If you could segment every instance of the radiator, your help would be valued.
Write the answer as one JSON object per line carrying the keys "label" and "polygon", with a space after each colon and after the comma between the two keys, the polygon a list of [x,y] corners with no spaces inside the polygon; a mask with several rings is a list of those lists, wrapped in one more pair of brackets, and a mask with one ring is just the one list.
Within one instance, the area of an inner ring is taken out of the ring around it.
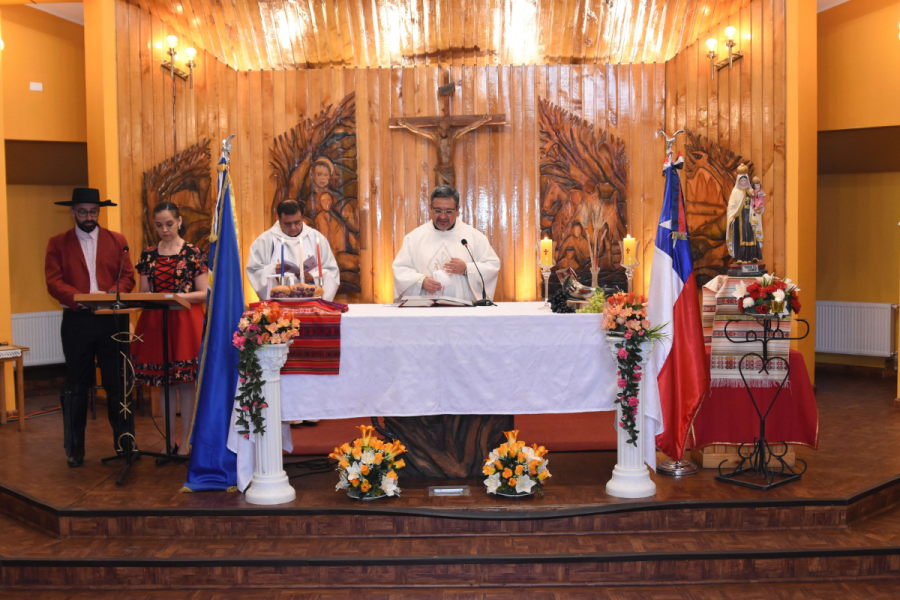
{"label": "radiator", "polygon": [[65,359],[63,353],[60,334],[62,311],[58,311],[12,314],[12,344],[28,347],[29,351],[23,354],[23,366],[29,366],[64,363]]}
{"label": "radiator", "polygon": [[896,326],[893,318],[895,305],[886,303],[835,302],[829,301],[816,301],[816,352],[884,357],[890,357],[895,350]]}

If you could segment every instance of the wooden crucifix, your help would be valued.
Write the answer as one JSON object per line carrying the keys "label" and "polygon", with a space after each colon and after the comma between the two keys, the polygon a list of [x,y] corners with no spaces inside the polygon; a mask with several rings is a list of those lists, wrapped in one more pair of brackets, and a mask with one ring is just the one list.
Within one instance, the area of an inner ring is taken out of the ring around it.
{"label": "wooden crucifix", "polygon": [[[463,135],[484,125],[506,125],[505,114],[487,115],[450,115],[450,98],[457,91],[457,84],[449,81],[449,71],[444,78],[447,82],[438,89],[438,96],[443,99],[442,116],[409,117],[391,118],[388,126],[393,129],[404,128],[435,143],[438,150],[438,163],[434,168],[436,179],[436,185],[449,185],[455,188],[455,170],[453,162],[454,142]],[[433,132],[426,129],[436,127],[437,131]]]}

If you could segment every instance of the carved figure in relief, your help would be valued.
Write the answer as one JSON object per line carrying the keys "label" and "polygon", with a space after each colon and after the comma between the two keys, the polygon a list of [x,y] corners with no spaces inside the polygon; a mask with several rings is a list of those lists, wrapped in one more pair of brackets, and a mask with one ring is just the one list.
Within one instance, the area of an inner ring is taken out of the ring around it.
{"label": "carved figure in relief", "polygon": [[762,187],[762,183],[759,177],[753,177],[752,182],[753,188],[750,195],[752,195],[750,220],[760,249],[763,249],[763,242],[762,215],[765,209],[766,195]]}
{"label": "carved figure in relief", "polygon": [[340,286],[338,293],[360,292],[359,222],[355,104],[355,93],[345,96],[337,106],[329,106],[312,117],[302,118],[299,124],[276,138],[270,152],[276,188],[271,206],[273,221],[277,205],[286,200],[295,200],[302,208],[304,222],[327,237],[340,271]]}
{"label": "carved figure in relief", "polygon": [[761,246],[757,238],[751,221],[753,212],[752,204],[754,197],[752,193],[748,166],[741,164],[737,170],[737,179],[729,200],[727,216],[726,242],[735,263],[745,263],[758,262],[762,260]]}
{"label": "carved figure in relief", "polygon": [[433,133],[425,129],[413,126],[405,119],[398,119],[397,125],[429,140],[436,144],[438,152],[438,162],[434,169],[436,177],[435,186],[447,185],[455,188],[455,169],[453,163],[453,154],[454,144],[458,138],[478,128],[492,120],[493,115],[484,115],[481,119],[467,126],[456,129],[451,128],[448,121],[443,119],[439,121],[437,131]]}
{"label": "carved figure in relief", "polygon": [[625,273],[618,265],[621,260],[621,240],[626,232],[626,186],[628,165],[624,143],[577,116],[541,99],[539,103],[541,198],[541,236],[549,236],[554,242],[555,262],[572,267],[582,283],[625,286]]}
{"label": "carved figure in relief", "polygon": [[753,164],[705,137],[686,129],[685,154],[685,206],[696,278],[699,286],[704,285],[716,276],[727,273],[730,262],[730,250],[726,242],[726,214],[731,191],[735,184],[736,170],[740,164],[745,164],[752,175]]}

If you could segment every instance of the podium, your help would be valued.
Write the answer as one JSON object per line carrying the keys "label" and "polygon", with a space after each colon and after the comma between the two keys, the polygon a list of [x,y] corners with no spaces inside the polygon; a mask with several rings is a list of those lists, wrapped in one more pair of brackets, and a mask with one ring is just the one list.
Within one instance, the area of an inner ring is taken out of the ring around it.
{"label": "podium", "polygon": [[[163,342],[162,356],[164,372],[164,406],[166,453],[159,453],[136,450],[136,443],[129,444],[124,448],[126,464],[116,484],[121,485],[135,461],[145,455],[156,457],[158,466],[172,462],[183,462],[188,459],[173,452],[169,422],[169,335],[168,314],[169,310],[190,310],[190,304],[175,293],[93,293],[74,295],[74,301],[88,308],[96,315],[123,315],[145,310],[162,310],[163,328],[162,334]],[[120,399],[127,420],[128,410],[123,398]],[[102,459],[103,463],[123,457],[117,456]],[[123,386],[124,393],[128,386]]]}

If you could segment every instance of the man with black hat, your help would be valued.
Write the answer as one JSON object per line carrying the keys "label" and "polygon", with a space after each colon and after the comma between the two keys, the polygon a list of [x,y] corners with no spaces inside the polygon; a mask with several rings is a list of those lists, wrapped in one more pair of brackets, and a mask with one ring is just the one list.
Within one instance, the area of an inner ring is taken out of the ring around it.
{"label": "man with black hat", "polygon": [[70,468],[83,465],[89,388],[94,382],[95,360],[101,371],[102,383],[107,395],[108,418],[113,429],[114,448],[120,453],[119,437],[126,433],[134,434],[134,418],[127,419],[120,406],[121,376],[117,367],[121,345],[111,337],[119,332],[128,332],[128,317],[123,315],[95,315],[74,301],[75,294],[102,292],[116,292],[117,285],[122,293],[130,292],[135,286],[134,272],[125,237],[120,234],[100,227],[97,222],[100,208],[116,205],[108,200],[101,202],[99,190],[90,188],[74,188],[71,202],[59,202],[55,204],[71,207],[76,227],[50,238],[46,252],[45,271],[48,291],[64,308],[61,330],[62,344],[66,362],[66,379],[61,395],[64,423],[64,445]]}

